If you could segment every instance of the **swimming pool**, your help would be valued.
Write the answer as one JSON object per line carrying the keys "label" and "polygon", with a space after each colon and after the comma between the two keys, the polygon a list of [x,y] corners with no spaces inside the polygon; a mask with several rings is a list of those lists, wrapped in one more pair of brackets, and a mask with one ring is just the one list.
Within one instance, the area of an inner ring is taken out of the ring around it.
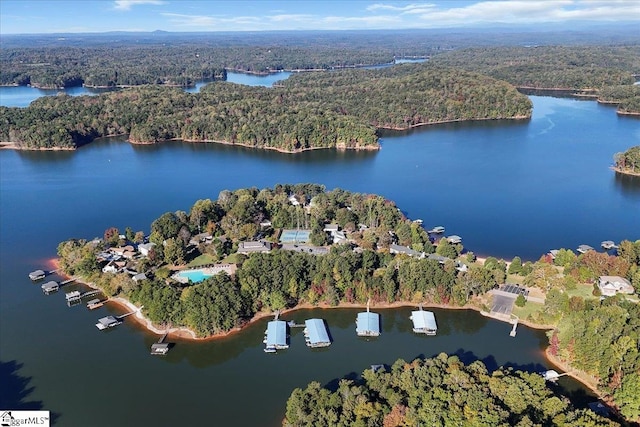
{"label": "swimming pool", "polygon": [[309,241],[309,237],[311,233],[311,230],[302,230],[290,229],[286,229],[282,231],[279,239],[281,243],[305,243]]}
{"label": "swimming pool", "polygon": [[201,269],[194,270],[189,270],[181,271],[176,275],[178,279],[183,279],[184,283],[190,281],[194,283],[198,283],[212,276],[211,274],[207,274]]}

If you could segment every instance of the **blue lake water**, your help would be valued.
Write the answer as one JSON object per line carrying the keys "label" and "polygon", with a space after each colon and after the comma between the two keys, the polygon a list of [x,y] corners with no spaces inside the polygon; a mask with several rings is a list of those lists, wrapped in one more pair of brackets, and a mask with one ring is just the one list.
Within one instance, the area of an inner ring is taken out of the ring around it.
{"label": "blue lake water", "polygon": [[[75,87],[57,90],[57,89],[48,90],[34,88],[29,86],[2,86],[0,89],[0,106],[11,107],[27,107],[34,100],[42,96],[51,96],[62,92],[72,96],[91,95],[95,95],[115,89],[95,89],[83,87]],[[276,82],[287,78],[292,74],[289,72],[279,72],[266,75],[259,75],[234,72],[227,72],[227,81],[229,82],[253,86],[261,86],[270,87]],[[209,82],[204,81],[202,82],[197,82],[194,87],[185,88],[185,92],[195,93],[199,92],[200,88],[206,85]]]}
{"label": "blue lake water", "polygon": [[[264,355],[262,341],[267,319],[223,340],[200,343],[179,343],[165,359],[148,356],[149,347],[156,339],[129,322],[103,334],[96,331],[95,320],[118,309],[108,306],[95,311],[65,305],[63,292],[46,297],[26,276],[35,268],[47,268],[59,242],[68,238],[94,238],[112,226],[147,231],[151,221],[166,211],[187,210],[197,199],[216,198],[220,190],[292,182],[316,182],[357,192],[377,193],[395,201],[411,219],[423,219],[425,227],[444,224],[447,234],[461,235],[466,247],[479,254],[536,259],[548,249],[589,244],[597,248],[602,240],[640,239],[640,179],[618,175],[609,170],[613,154],[640,143],[640,121],[615,115],[615,109],[589,101],[533,96],[534,112],[531,121],[450,124],[382,135],[380,152],[316,151],[292,155],[220,145],[173,142],[150,146],[133,146],[121,139],[98,140],[74,152],[20,152],[0,149],[0,355],[3,376],[9,370],[25,378],[33,391],[24,399],[56,413],[58,426],[179,425],[184,414],[216,424],[247,426],[278,426],[290,390],[316,379],[324,384],[344,375],[360,372],[371,364],[451,352],[468,359],[481,359],[493,367],[506,364],[537,371],[546,365],[541,350],[547,343],[544,333],[520,327],[516,339],[508,337],[510,326],[467,311],[435,311],[440,331],[434,339],[414,336],[408,318],[411,308],[381,311],[383,334],[378,340],[367,341],[355,337],[355,310],[303,311],[285,317],[300,322],[309,317],[325,318],[335,343],[324,351],[310,351],[295,331],[290,349],[276,355]],[[567,379],[564,387],[577,387]],[[21,367],[11,370],[10,360]]]}

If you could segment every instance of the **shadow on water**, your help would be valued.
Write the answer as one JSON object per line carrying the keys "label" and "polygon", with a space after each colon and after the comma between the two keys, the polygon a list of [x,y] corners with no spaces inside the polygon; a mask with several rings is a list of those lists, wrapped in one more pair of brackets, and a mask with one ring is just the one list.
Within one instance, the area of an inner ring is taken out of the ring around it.
{"label": "shadow on water", "polygon": [[290,153],[282,153],[274,150],[258,149],[240,146],[208,142],[167,141],[163,143],[142,145],[138,144],[132,145],[134,151],[141,153],[149,153],[162,150],[174,150],[178,148],[186,150],[195,153],[209,155],[241,155],[258,160],[290,163],[319,164],[324,164],[329,161],[350,162],[348,163],[374,159],[379,150],[344,150],[326,149],[312,150],[294,154]]}
{"label": "shadow on water", "polygon": [[[44,406],[42,401],[28,400],[29,397],[34,391],[36,387],[30,386],[32,378],[21,376],[18,371],[23,368],[23,364],[13,360],[8,362],[0,361],[0,409],[5,410],[48,410]],[[59,420],[61,414],[50,411],[50,424],[53,425]]]}
{"label": "shadow on water", "polygon": [[619,189],[626,195],[636,196],[640,196],[640,176],[629,175],[616,172],[614,177],[614,181],[615,187]]}

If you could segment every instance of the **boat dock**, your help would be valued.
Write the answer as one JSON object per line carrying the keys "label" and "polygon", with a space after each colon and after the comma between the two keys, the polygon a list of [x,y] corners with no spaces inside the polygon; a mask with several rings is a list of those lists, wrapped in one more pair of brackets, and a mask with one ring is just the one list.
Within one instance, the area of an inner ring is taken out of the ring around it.
{"label": "boat dock", "polygon": [[437,326],[435,318],[434,313],[430,311],[423,311],[421,306],[418,311],[412,311],[410,318],[413,322],[413,332],[418,333],[429,335],[436,335],[437,331]]}
{"label": "boat dock", "polygon": [[548,370],[540,374],[543,376],[543,377],[545,381],[553,382],[557,381],[557,379],[563,376],[568,375],[568,373],[564,373],[560,374],[557,371],[553,370]]}
{"label": "boat dock", "polygon": [[153,355],[166,355],[169,350],[170,346],[170,344],[166,342],[164,342],[168,334],[165,333],[156,343],[152,344],[150,354]]}
{"label": "boat dock", "polygon": [[369,301],[367,304],[367,311],[358,313],[356,320],[356,332],[358,336],[371,337],[378,337],[380,334],[380,317],[378,313],[373,313],[369,311]]}
{"label": "boat dock", "polygon": [[37,281],[43,279],[46,275],[46,273],[42,270],[36,270],[34,271],[29,273],[29,278],[33,281]]}
{"label": "boat dock", "polygon": [[99,330],[103,330],[111,328],[121,324],[123,319],[130,315],[134,314],[142,309],[145,306],[141,306],[138,310],[132,311],[118,316],[114,316],[110,315],[99,319],[95,325]]}
{"label": "boat dock", "polygon": [[275,353],[277,350],[289,348],[287,329],[287,322],[280,320],[274,320],[269,322],[268,322],[264,340],[263,341],[266,346],[264,350],[267,353]]}
{"label": "boat dock", "polygon": [[104,304],[107,300],[102,300],[98,298],[94,299],[93,299],[87,302],[87,308],[90,310],[96,309],[103,306]]}
{"label": "boat dock", "polygon": [[41,285],[41,288],[44,294],[47,295],[58,291],[60,286],[58,282],[54,281],[50,281]]}
{"label": "boat dock", "polygon": [[444,233],[445,229],[445,227],[441,226],[437,226],[433,228],[429,230],[428,229],[428,233],[435,234],[439,234]]}
{"label": "boat dock", "polygon": [[601,242],[601,247],[606,250],[617,249],[618,247],[615,243],[615,242],[608,240],[609,241],[605,241]]}
{"label": "boat dock", "polygon": [[328,331],[325,325],[324,320],[315,318],[305,320],[305,327],[304,332],[306,344],[308,347],[315,348],[328,347],[331,343],[329,336]]}
{"label": "boat dock", "polygon": [[98,321],[95,325],[99,330],[103,330],[114,327],[122,323],[123,322],[119,319],[111,315],[98,319]]}
{"label": "boat dock", "polygon": [[97,295],[101,291],[97,290],[93,290],[82,293],[76,290],[76,291],[69,292],[65,294],[66,299],[67,303],[69,306],[74,305],[81,302],[82,299],[86,297]]}

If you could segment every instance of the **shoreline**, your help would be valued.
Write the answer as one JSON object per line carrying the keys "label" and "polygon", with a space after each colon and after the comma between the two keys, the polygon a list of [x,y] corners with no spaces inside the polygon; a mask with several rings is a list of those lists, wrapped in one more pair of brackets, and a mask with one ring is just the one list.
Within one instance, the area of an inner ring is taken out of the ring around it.
{"label": "shoreline", "polygon": [[620,168],[615,166],[611,166],[610,169],[617,173],[624,175],[633,176],[640,176],[640,171],[638,171],[636,172]]}
{"label": "shoreline", "polygon": [[[226,338],[240,333],[247,327],[262,319],[275,316],[275,312],[256,312],[253,317],[227,332],[219,333],[205,337],[198,337],[194,331],[186,327],[179,327],[161,328],[141,313],[138,307],[123,297],[110,297],[104,303],[112,302],[118,307],[126,311],[136,311],[132,318],[137,326],[141,327],[143,333],[161,335],[167,334],[167,338],[184,342],[208,342]],[[558,368],[584,386],[606,402],[605,396],[597,387],[598,380],[584,372],[571,367],[566,363],[549,353],[551,346],[547,345],[543,352],[548,363]],[[405,301],[398,301],[391,303],[381,303],[375,304],[370,308],[387,309],[421,306],[425,308],[437,308],[445,310],[473,310],[486,317],[512,325],[510,321],[486,315],[482,309],[468,303],[463,306],[456,306],[432,303],[428,304],[422,304]],[[303,309],[322,309],[367,308],[367,304],[340,302],[337,306],[332,306],[325,304],[314,305],[310,303],[302,303],[290,308],[279,310],[279,316],[290,314]],[[556,327],[552,325],[541,325],[519,318],[517,322],[531,329],[544,330],[550,330]],[[72,278],[59,269],[58,257],[48,260],[61,277]],[[92,289],[100,289],[96,286],[82,279],[75,281]]]}

